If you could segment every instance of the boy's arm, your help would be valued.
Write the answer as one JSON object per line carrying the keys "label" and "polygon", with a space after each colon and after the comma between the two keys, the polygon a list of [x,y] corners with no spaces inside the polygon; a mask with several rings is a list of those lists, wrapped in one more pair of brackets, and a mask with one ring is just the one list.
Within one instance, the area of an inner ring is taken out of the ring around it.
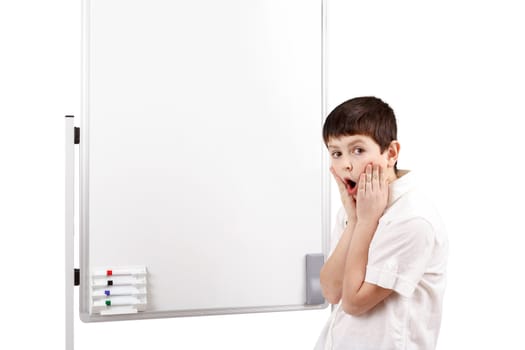
{"label": "boy's arm", "polygon": [[[321,269],[320,280],[323,295],[330,304],[337,304],[343,298],[342,308],[347,314],[357,315],[361,314],[369,310],[391,294],[392,290],[383,288],[376,285],[364,282],[366,271],[366,267],[368,260],[368,252],[369,246],[377,225],[368,225],[361,224],[356,227],[355,223],[349,223],[344,232],[336,248],[331,256]],[[358,236],[355,240],[351,239],[354,235]]]}
{"label": "boy's arm", "polygon": [[393,292],[391,289],[386,289],[370,283],[364,282],[368,257],[369,246],[375,231],[377,227],[377,223],[364,221],[356,224],[351,242],[347,253],[344,274],[344,282],[342,290],[342,306],[344,311],[349,314],[356,316],[364,313],[371,309],[387,297]]}
{"label": "boy's arm", "polygon": [[345,269],[345,264],[355,224],[354,222],[348,222],[346,227],[333,253],[323,266],[320,273],[320,282],[323,295],[330,304],[338,304],[342,296],[342,291]]}

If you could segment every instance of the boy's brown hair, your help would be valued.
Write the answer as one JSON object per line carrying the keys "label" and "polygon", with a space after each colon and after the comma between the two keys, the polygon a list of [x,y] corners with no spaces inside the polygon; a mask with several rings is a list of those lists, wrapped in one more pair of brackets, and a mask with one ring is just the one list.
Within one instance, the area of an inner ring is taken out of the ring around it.
{"label": "boy's brown hair", "polygon": [[[337,138],[342,136],[357,135],[363,135],[371,137],[379,146],[382,154],[385,151],[393,140],[397,140],[397,126],[394,112],[389,105],[378,98],[370,96],[352,98],[344,102],[335,108],[328,116],[325,121],[323,128],[323,138],[326,146],[330,137]],[[397,162],[395,168],[397,172]]]}

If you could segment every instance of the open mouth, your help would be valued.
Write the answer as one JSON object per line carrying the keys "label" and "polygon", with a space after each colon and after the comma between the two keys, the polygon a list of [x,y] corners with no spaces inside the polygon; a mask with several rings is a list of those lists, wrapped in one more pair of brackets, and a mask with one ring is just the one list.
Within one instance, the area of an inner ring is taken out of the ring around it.
{"label": "open mouth", "polygon": [[348,178],[346,179],[345,180],[346,186],[349,194],[351,195],[355,195],[357,190],[357,183],[352,180]]}

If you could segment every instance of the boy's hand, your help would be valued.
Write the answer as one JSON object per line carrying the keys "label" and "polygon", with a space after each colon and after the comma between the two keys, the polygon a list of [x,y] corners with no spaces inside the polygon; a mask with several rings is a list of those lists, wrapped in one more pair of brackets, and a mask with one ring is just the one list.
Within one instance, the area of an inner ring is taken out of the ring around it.
{"label": "boy's hand", "polygon": [[376,165],[368,164],[365,173],[361,174],[358,186],[356,209],[358,222],[365,222],[377,224],[380,218],[383,214],[388,202],[389,190],[389,186],[384,173],[384,169]]}
{"label": "boy's hand", "polygon": [[349,224],[351,222],[355,223],[357,218],[356,213],[356,202],[352,196],[348,192],[347,187],[344,180],[337,175],[333,167],[330,167],[330,171],[332,174],[338,186],[341,198],[341,200],[347,214]]}

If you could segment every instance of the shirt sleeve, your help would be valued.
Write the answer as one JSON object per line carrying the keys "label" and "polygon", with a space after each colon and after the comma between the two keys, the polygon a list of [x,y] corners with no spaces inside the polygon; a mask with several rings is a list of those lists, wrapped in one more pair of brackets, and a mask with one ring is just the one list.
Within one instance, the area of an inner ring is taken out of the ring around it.
{"label": "shirt sleeve", "polygon": [[344,230],[346,226],[346,213],[344,209],[344,207],[341,207],[336,216],[335,224],[331,233],[330,242],[330,250],[329,255],[326,260],[326,262],[331,255],[332,255],[335,250]]}
{"label": "shirt sleeve", "polygon": [[418,217],[399,222],[386,225],[375,233],[370,246],[365,281],[387,289],[391,289],[406,297],[410,296],[421,279],[427,267],[434,247],[435,235],[432,225],[426,219]]}

